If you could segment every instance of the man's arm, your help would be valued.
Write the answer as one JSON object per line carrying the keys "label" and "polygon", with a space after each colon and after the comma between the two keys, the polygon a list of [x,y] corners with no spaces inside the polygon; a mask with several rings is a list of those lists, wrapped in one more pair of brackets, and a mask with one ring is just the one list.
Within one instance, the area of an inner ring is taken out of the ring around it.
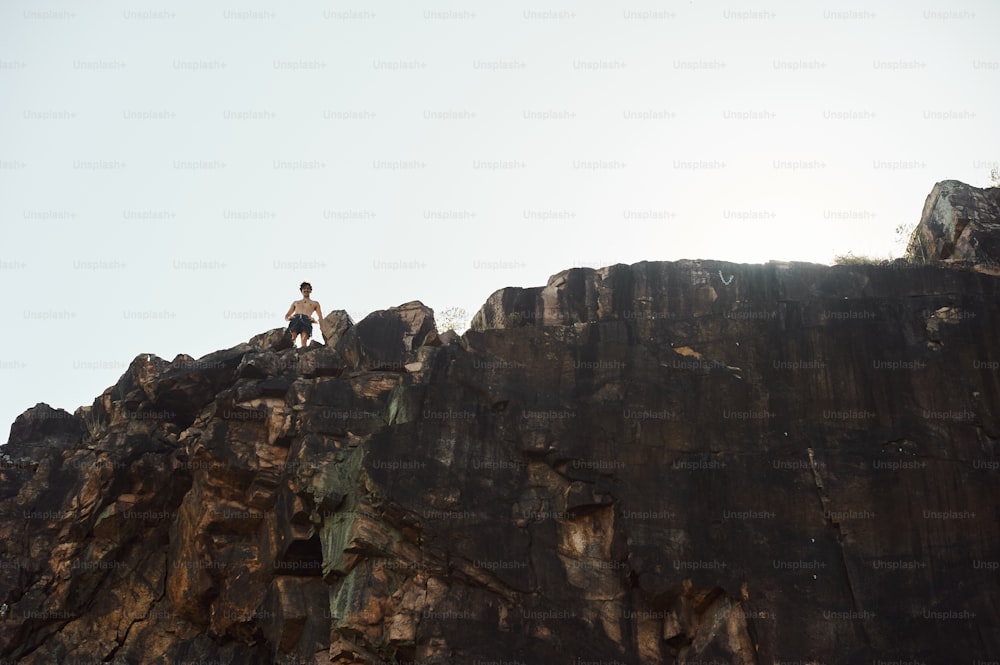
{"label": "man's arm", "polygon": [[295,308],[295,303],[293,300],[293,302],[285,316],[285,320],[288,321],[290,320]]}
{"label": "man's arm", "polygon": [[318,320],[322,320],[323,318],[320,305],[318,301],[314,301],[315,305],[315,311],[318,317]]}

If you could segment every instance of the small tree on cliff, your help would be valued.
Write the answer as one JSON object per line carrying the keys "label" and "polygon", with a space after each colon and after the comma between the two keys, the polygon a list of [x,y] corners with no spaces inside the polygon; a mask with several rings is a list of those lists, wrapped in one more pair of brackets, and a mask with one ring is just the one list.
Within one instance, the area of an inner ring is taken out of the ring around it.
{"label": "small tree on cliff", "polygon": [[469,328],[470,318],[468,312],[464,308],[455,306],[442,310],[439,315],[435,316],[439,331],[453,330],[459,333],[463,333]]}

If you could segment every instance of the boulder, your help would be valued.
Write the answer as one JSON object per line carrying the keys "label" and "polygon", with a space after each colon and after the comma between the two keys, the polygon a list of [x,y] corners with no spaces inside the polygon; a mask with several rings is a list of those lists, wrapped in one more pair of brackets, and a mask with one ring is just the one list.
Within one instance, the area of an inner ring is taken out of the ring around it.
{"label": "boulder", "polygon": [[257,335],[249,340],[248,344],[258,350],[279,352],[294,347],[294,341],[291,336],[286,327],[272,329]]}
{"label": "boulder", "polygon": [[925,203],[919,223],[912,233],[906,253],[913,260],[923,262],[946,262],[964,264],[976,270],[1000,276],[1000,187],[982,189],[954,180],[947,180],[935,184]]}
{"label": "boulder", "polygon": [[12,457],[30,456],[33,449],[64,449],[79,444],[86,431],[86,425],[83,418],[60,409],[55,409],[43,402],[23,412],[11,426],[8,442],[1,451]]}
{"label": "boulder", "polygon": [[344,310],[334,310],[320,321],[320,328],[326,345],[332,348],[336,347],[345,333],[353,327],[354,323],[349,314]]}
{"label": "boulder", "polygon": [[373,370],[403,371],[411,353],[421,346],[429,334],[436,333],[433,310],[418,301],[412,301],[399,306],[374,312],[352,327],[340,339],[336,348],[351,367]]}
{"label": "boulder", "polygon": [[11,427],[8,442],[0,448],[0,500],[15,497],[33,475],[38,464],[53,453],[58,453],[80,446],[82,440],[88,436],[88,427],[96,433],[104,424],[86,416],[81,412],[71,414],[61,409],[55,409],[44,403],[39,403],[18,416]]}

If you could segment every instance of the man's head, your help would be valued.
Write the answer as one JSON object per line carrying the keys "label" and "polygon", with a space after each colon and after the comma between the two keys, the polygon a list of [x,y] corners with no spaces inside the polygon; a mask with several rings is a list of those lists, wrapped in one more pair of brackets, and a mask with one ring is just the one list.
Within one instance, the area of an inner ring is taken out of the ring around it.
{"label": "man's head", "polygon": [[306,291],[310,291],[311,293],[312,288],[311,284],[308,282],[302,282],[300,286],[300,291],[304,292]]}

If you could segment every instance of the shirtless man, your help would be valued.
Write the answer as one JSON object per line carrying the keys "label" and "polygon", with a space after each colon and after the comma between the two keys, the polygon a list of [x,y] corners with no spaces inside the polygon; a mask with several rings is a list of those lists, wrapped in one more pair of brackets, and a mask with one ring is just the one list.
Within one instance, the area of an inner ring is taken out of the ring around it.
{"label": "shirtless man", "polygon": [[310,299],[312,288],[308,282],[303,282],[300,287],[303,298],[292,303],[285,317],[285,321],[290,321],[288,330],[292,335],[294,343],[296,336],[300,337],[300,348],[305,348],[311,336],[313,320],[312,313],[316,313],[320,320],[323,316],[318,302]]}

